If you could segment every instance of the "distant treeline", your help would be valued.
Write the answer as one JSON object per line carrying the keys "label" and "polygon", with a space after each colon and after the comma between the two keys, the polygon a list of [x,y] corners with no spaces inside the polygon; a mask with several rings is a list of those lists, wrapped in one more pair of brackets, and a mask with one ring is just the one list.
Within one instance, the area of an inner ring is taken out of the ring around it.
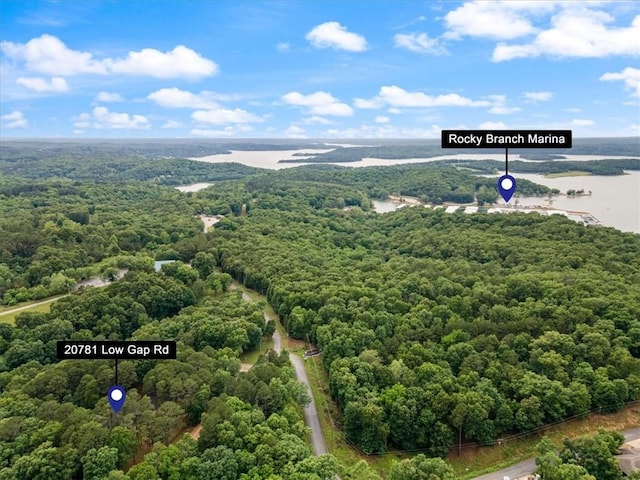
{"label": "distant treeline", "polygon": [[[640,159],[627,158],[625,159],[609,159],[586,161],[563,161],[559,162],[555,161],[535,162],[513,161],[509,161],[509,171],[516,173],[554,174],[575,171],[579,171],[588,172],[594,175],[622,175],[625,170],[640,170]],[[450,160],[436,163],[444,163],[471,169],[485,173],[496,173],[504,170],[504,162],[491,160]]]}
{"label": "distant treeline", "polygon": [[304,140],[271,140],[263,139],[255,141],[248,139],[234,140],[172,139],[109,139],[79,140],[33,140],[4,140],[0,146],[0,159],[22,157],[29,158],[34,156],[38,158],[57,156],[84,156],[93,155],[100,156],[137,157],[151,159],[196,157],[220,154],[230,154],[231,150],[250,151],[269,151],[322,148],[326,148],[325,144]]}
{"label": "distant treeline", "polygon": [[236,163],[209,163],[183,159],[157,159],[105,153],[92,153],[81,150],[74,150],[67,153],[51,153],[46,150],[41,152],[29,151],[18,152],[8,148],[0,147],[0,174],[33,179],[66,178],[82,181],[113,182],[136,181],[150,181],[165,185],[173,185],[241,179],[262,171],[255,168]]}

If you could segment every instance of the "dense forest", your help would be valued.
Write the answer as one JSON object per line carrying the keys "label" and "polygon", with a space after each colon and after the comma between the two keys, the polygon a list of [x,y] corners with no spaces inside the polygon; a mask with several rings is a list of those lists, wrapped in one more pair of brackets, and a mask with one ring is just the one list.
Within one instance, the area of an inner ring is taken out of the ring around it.
{"label": "dense forest", "polygon": [[[323,165],[279,171],[232,170],[238,166],[206,165],[220,179],[213,188],[185,194],[153,182],[155,177],[98,178],[100,161],[87,161],[87,179],[44,179],[52,166],[34,159],[35,178],[1,177],[0,187],[0,292],[4,306],[72,291],[52,305],[50,313],[28,312],[18,315],[14,324],[0,323],[0,479],[122,479],[329,480],[339,473],[344,480],[382,480],[365,462],[341,466],[332,455],[312,457],[301,412],[309,397],[295,377],[286,352],[261,355],[251,370],[240,372],[240,355],[256,349],[276,328],[273,321],[265,322],[262,305],[244,301],[240,293],[229,290],[232,279],[264,294],[292,338],[307,339],[321,350],[332,398],[340,410],[336,426],[362,451],[373,454],[399,449],[423,453],[391,465],[387,480],[454,479],[453,469],[442,459],[458,442],[486,443],[591,411],[612,412],[640,397],[640,237],[610,228],[587,228],[559,216],[461,214],[416,207],[382,215],[371,210],[371,199],[394,194],[417,196],[428,202],[479,200],[489,202],[496,196],[494,182],[448,165],[413,165],[356,169]],[[119,379],[128,392],[123,412],[113,415],[104,394],[114,379],[113,361],[57,361],[55,341],[85,339],[169,339],[178,341],[177,360],[119,362]],[[596,466],[560,466],[593,442],[614,445],[618,437],[604,436],[589,442],[568,442],[560,453],[541,445],[539,468],[548,469],[547,479],[574,470],[587,480]],[[105,288],[70,289],[79,280],[96,275],[112,279],[119,268],[128,272]],[[196,214],[225,215],[206,235]],[[182,434],[187,426],[202,425],[198,440]],[[545,188],[519,181],[519,187],[547,195]],[[153,260],[178,260],[155,272]]]}
{"label": "dense forest", "polygon": [[[625,170],[640,170],[640,159],[627,158],[629,159],[611,159],[580,161],[543,161],[539,162],[509,161],[509,172],[516,173],[557,174],[576,171],[587,172],[594,175],[623,175]],[[441,163],[454,166],[466,168],[484,173],[493,174],[503,171],[504,167],[504,162],[492,160],[448,160]]]}
{"label": "dense forest", "polygon": [[94,275],[112,272],[113,268],[133,268],[138,262],[134,254],[144,248],[163,258],[163,250],[183,239],[192,238],[202,231],[202,223],[193,215],[184,213],[194,211],[186,197],[174,189],[140,184],[126,184],[120,185],[77,183],[66,180],[41,182],[0,178],[0,260],[0,302],[7,305],[66,292],[71,284]]}
{"label": "dense forest", "polygon": [[[640,396],[640,301],[640,238],[610,229],[587,229],[565,219],[525,215],[501,216],[447,214],[426,209],[403,209],[391,215],[368,214],[360,210],[345,211],[317,208],[305,185],[275,183],[270,187],[246,185],[256,198],[249,217],[234,218],[214,231],[215,254],[223,270],[256,290],[265,292],[291,335],[302,339],[307,335],[323,350],[323,362],[330,375],[331,391],[343,414],[342,425],[348,437],[366,452],[382,452],[389,448],[425,449],[436,455],[445,454],[460,437],[483,443],[512,432],[523,432],[593,409],[614,411]],[[295,212],[288,208],[286,202],[291,196],[299,198]]]}

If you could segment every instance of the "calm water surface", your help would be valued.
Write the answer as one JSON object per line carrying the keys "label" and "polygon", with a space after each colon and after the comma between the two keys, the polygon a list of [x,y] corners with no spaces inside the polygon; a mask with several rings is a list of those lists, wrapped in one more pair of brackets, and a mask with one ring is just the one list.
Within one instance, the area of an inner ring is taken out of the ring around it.
{"label": "calm water surface", "polygon": [[[618,176],[586,176],[551,178],[536,174],[514,174],[516,179],[523,178],[553,188],[557,188],[563,193],[570,189],[590,191],[593,193],[587,196],[571,197],[565,195],[553,197],[551,201],[552,206],[562,210],[578,211],[591,213],[605,225],[614,227],[622,231],[640,233],[640,171],[628,171],[626,175]],[[517,197],[518,204],[527,206],[544,205],[549,205],[548,199],[544,197]]]}

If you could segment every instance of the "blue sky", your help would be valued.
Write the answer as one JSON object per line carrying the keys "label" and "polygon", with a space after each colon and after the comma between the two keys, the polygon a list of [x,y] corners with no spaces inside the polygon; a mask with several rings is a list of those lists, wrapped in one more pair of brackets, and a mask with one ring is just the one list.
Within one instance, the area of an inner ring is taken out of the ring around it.
{"label": "blue sky", "polygon": [[625,136],[640,135],[640,2],[518,1],[275,1],[64,1],[1,0],[0,5],[0,109],[2,137],[169,137],[398,138],[437,137],[443,128],[516,128],[572,129],[575,136]]}

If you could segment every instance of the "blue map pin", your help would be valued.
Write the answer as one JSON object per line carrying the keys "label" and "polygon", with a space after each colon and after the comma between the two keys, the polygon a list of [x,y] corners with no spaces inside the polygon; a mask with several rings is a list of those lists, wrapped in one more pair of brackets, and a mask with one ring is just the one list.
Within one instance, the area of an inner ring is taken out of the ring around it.
{"label": "blue map pin", "polygon": [[122,408],[124,404],[125,400],[126,393],[124,388],[120,386],[111,386],[108,391],[108,400],[111,406],[115,413],[118,413]]}
{"label": "blue map pin", "polygon": [[516,188],[516,181],[514,177],[507,174],[500,177],[498,181],[498,189],[505,202],[509,202],[509,201],[515,192]]}

